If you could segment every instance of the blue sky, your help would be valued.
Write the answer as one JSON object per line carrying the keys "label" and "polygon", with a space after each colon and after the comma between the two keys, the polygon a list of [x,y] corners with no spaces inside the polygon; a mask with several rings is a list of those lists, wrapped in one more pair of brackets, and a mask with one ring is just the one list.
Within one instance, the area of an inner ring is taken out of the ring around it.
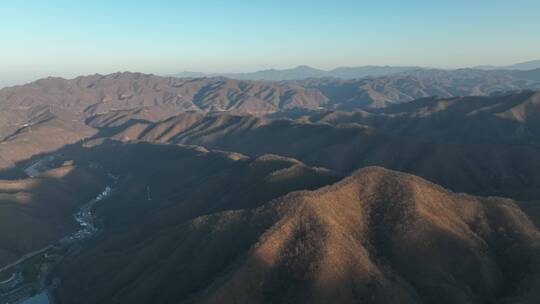
{"label": "blue sky", "polygon": [[341,66],[382,65],[416,65],[442,67],[461,67],[485,64],[507,64],[540,58],[540,0],[468,0],[441,1],[437,0],[387,1],[248,0],[144,1],[12,1],[0,0],[0,86],[23,82],[49,75],[71,77],[82,74],[107,73],[126,70],[162,74],[184,71],[223,72],[250,71],[267,68],[286,68],[304,64],[325,69]]}

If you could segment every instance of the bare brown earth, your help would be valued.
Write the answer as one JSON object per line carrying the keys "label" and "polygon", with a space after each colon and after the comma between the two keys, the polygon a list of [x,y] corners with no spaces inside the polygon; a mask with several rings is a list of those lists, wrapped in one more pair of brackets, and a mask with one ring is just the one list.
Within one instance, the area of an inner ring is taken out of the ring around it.
{"label": "bare brown earth", "polygon": [[313,108],[318,106],[327,99],[318,92],[305,89],[299,85],[293,84],[267,82],[241,81],[223,78],[184,78],[162,77],[146,74],[125,72],[106,75],[98,75],[84,76],[69,80],[58,78],[50,78],[42,79],[26,85],[0,89],[0,109],[29,109],[39,106],[44,106],[65,109],[79,113],[83,112],[88,116],[116,110],[123,110],[141,107],[162,107],[173,113],[188,111],[234,111],[253,114],[264,114],[294,107],[304,107]]}
{"label": "bare brown earth", "polygon": [[168,222],[158,218],[164,214],[159,212],[145,217],[144,223],[132,224],[128,238],[125,232],[115,231],[63,267],[64,282],[58,292],[60,303],[222,303],[537,303],[540,280],[540,233],[513,201],[496,198],[481,198],[450,192],[420,178],[379,168],[366,168],[331,186],[314,191],[295,192],[270,202],[236,210],[223,211],[200,216],[187,217],[178,203],[167,208]]}
{"label": "bare brown earth", "polygon": [[96,134],[96,130],[91,128],[80,122],[66,121],[52,115],[51,117],[30,126],[26,126],[21,128],[16,132],[10,135],[0,142],[0,168],[7,168],[15,166],[17,162],[22,161],[43,153],[52,152],[66,145],[78,142],[83,138]]}

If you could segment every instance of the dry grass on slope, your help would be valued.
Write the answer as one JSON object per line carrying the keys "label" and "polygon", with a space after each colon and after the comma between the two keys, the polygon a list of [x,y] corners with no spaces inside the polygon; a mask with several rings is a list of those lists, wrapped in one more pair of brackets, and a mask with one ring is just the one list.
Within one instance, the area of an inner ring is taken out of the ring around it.
{"label": "dry grass on slope", "polygon": [[274,202],[274,207],[287,209],[252,249],[248,257],[223,285],[213,290],[202,302],[209,303],[264,303],[268,302],[315,303],[356,303],[360,302],[379,303],[469,303],[492,302],[516,296],[524,303],[532,303],[538,296],[534,288],[539,286],[540,262],[540,235],[534,226],[512,201],[494,198],[479,198],[450,192],[417,177],[376,168],[366,168],[337,184],[312,192],[293,193]]}
{"label": "dry grass on slope", "polygon": [[[496,198],[483,198],[450,192],[421,178],[376,167],[362,169],[336,184],[313,191],[293,192],[264,204],[253,188],[274,192],[296,179],[291,177],[302,172],[301,164],[276,156],[264,156],[254,161],[240,164],[248,165],[234,182],[240,187],[226,187],[219,191],[218,180],[212,182],[213,193],[201,192],[203,196],[187,198],[193,208],[218,197],[224,207],[184,220],[174,214],[181,214],[182,203],[171,205],[159,213],[145,213],[144,219],[133,219],[135,224],[126,228],[124,234],[113,231],[101,242],[79,256],[71,257],[60,272],[64,282],[58,293],[60,303],[102,303],[106,302],[147,303],[456,303],[496,303],[507,301],[536,304],[540,282],[540,233],[513,201]],[[254,192],[246,196],[245,189]]]}

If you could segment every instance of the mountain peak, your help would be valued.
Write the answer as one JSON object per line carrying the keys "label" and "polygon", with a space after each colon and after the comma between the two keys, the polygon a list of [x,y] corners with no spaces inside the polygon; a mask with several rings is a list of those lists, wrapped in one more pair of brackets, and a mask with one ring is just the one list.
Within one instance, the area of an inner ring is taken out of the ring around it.
{"label": "mountain peak", "polygon": [[297,70],[319,70],[317,69],[316,69],[307,65],[300,65],[295,68]]}

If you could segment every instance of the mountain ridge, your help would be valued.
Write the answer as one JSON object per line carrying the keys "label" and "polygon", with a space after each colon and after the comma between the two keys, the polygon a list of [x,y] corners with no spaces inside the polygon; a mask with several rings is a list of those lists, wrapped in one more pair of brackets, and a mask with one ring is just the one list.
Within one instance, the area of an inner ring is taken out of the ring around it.
{"label": "mountain ridge", "polygon": [[273,81],[298,80],[309,78],[319,78],[332,77],[346,79],[355,79],[369,77],[377,77],[417,70],[433,70],[433,69],[450,71],[464,69],[491,70],[519,70],[523,71],[536,69],[540,69],[540,60],[530,60],[532,61],[522,62],[504,66],[484,65],[470,67],[466,68],[446,69],[439,69],[430,67],[410,66],[374,65],[354,66],[345,66],[337,67],[327,70],[314,68],[307,65],[300,65],[293,68],[277,69],[273,68],[260,70],[253,72],[225,73],[208,73],[189,71],[172,74],[166,76],[185,77],[211,77],[222,76],[235,79],[246,80],[269,80]]}
{"label": "mountain ridge", "polygon": [[[117,250],[104,240],[95,249],[70,259],[62,272],[67,281],[58,291],[59,303],[67,303],[74,299],[74,289],[85,294],[81,303],[98,303],[104,299],[126,300],[131,303],[144,303],[151,299],[156,303],[178,302],[183,303],[263,303],[288,300],[315,303],[356,303],[361,300],[376,303],[433,303],[455,303],[519,299],[524,303],[533,303],[538,295],[536,287],[540,282],[537,275],[540,270],[540,233],[512,201],[495,198],[480,198],[451,192],[417,177],[376,167],[369,167],[358,171],[335,184],[311,191],[293,192],[253,208],[225,211],[194,218],[182,223],[171,221],[155,238],[153,232],[131,245],[140,250]],[[93,262],[102,252],[109,252],[109,265],[117,265],[136,275],[129,283],[130,288],[119,289],[113,286],[126,286],[124,275],[116,276],[107,282],[107,288],[98,280],[92,279],[103,275],[108,270]],[[213,248],[220,248],[221,255],[206,267],[199,267]],[[150,269],[140,268],[150,261],[149,250],[153,256],[160,256],[163,262]],[[186,281],[184,274],[190,274],[190,282]],[[138,242],[144,242],[147,246],[139,247]],[[232,239],[234,245],[226,246]]]}
{"label": "mountain ridge", "polygon": [[184,72],[173,74],[170,76],[181,77],[212,77],[221,76],[234,79],[247,80],[267,80],[272,81],[299,80],[307,78],[335,77],[340,78],[359,78],[381,76],[397,73],[409,70],[420,69],[420,67],[414,66],[370,66],[348,67],[339,67],[329,70],[318,69],[305,65],[301,65],[294,68],[286,69],[269,69],[257,71],[249,73],[212,73],[190,72]]}

